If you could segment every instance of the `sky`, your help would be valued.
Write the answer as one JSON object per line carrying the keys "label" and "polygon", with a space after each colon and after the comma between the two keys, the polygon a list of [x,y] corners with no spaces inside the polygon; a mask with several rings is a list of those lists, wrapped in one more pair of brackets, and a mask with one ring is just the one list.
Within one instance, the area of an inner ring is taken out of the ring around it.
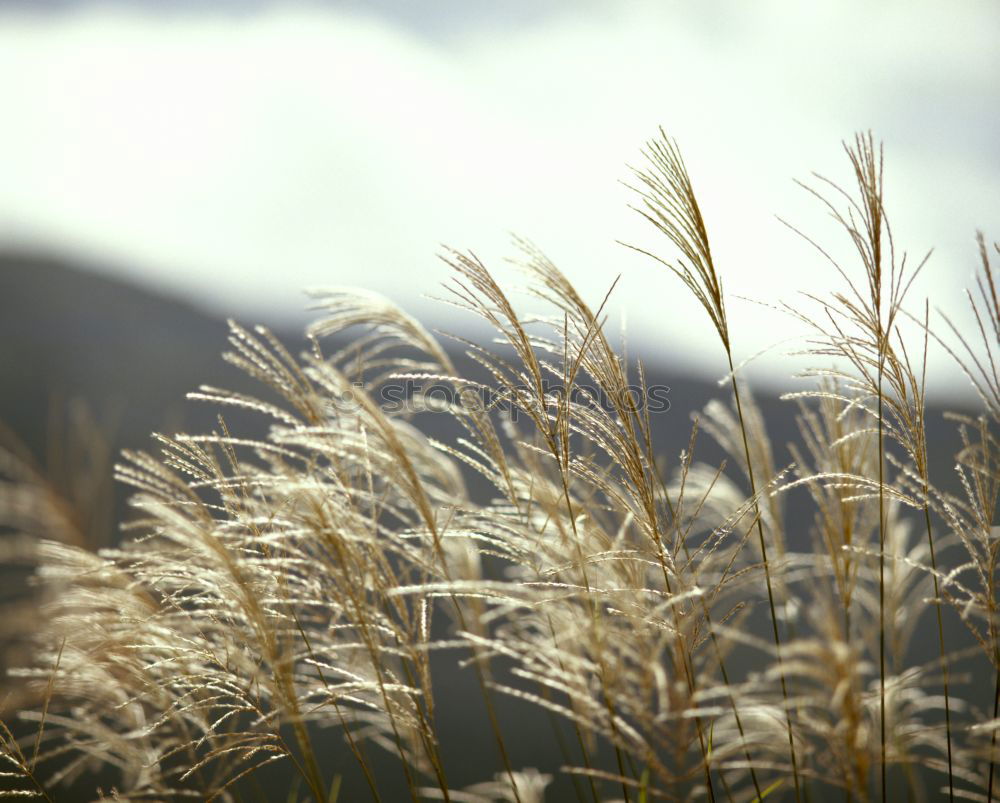
{"label": "sky", "polygon": [[[671,256],[669,245],[630,209],[629,166],[641,164],[641,147],[662,126],[678,140],[699,195],[726,293],[738,359],[770,349],[753,363],[753,377],[789,388],[787,351],[800,349],[802,329],[773,307],[783,302],[807,310],[804,294],[843,289],[841,277],[784,220],[818,240],[860,278],[842,233],[795,180],[814,182],[813,170],[846,186],[851,178],[841,142],[869,128],[885,143],[887,206],[898,249],[916,263],[932,247],[935,252],[910,293],[914,310],[927,298],[969,327],[961,293],[977,266],[975,231],[1000,240],[1000,6],[992,2],[911,0],[786,2],[447,2],[420,4],[397,0],[302,3],[173,0],[93,3],[69,0],[0,3],[0,245],[39,248],[77,258],[245,321],[301,320],[305,287],[360,285],[389,296],[435,327],[458,328],[466,318],[433,300],[450,273],[437,256],[443,245],[473,251],[502,275],[510,275],[511,233],[531,239],[598,305],[617,276],[609,328],[625,331],[634,349],[719,378],[725,366],[707,318],[667,270],[623,247],[620,240]],[[932,356],[932,388],[946,395],[966,385],[945,359]]]}

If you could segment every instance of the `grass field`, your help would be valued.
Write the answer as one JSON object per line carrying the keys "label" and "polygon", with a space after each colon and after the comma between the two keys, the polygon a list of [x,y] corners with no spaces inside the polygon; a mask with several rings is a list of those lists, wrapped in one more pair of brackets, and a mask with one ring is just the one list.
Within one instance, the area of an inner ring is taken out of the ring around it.
{"label": "grass field", "polygon": [[[883,153],[870,134],[845,146],[852,185],[816,180],[809,190],[853,249],[852,262],[834,260],[820,233],[805,233],[834,288],[810,316],[786,306],[811,332],[812,383],[790,394],[800,433],[789,465],[780,464],[740,368],[745,355],[726,314],[725,267],[714,263],[706,222],[677,145],[661,132],[631,179],[636,210],[663,236],[661,250],[641,251],[676,275],[711,321],[728,382],[692,427],[689,446],[679,456],[661,453],[651,415],[657,402],[641,365],[619,356],[602,328],[607,298],[586,302],[540,250],[519,242],[532,308],[527,313],[472,253],[447,251],[449,301],[496,330],[493,344],[461,343],[477,370],[461,377],[448,350],[424,325],[376,295],[344,290],[318,295],[306,352],[296,357],[266,330],[231,325],[227,360],[260,382],[259,398],[206,386],[191,396],[220,409],[214,432],[158,436],[159,454],[126,453],[114,471],[134,492],[127,540],[96,552],[83,545],[70,504],[15,450],[0,451],[0,507],[6,556],[31,569],[33,602],[11,616],[7,706],[0,736],[7,794],[58,801],[93,789],[86,800],[273,800],[255,778],[283,786],[281,799],[335,800],[348,787],[376,800],[533,801],[550,800],[994,800],[1000,667],[995,510],[1000,479],[1000,386],[993,348],[1000,348],[1000,312],[991,265],[1000,247],[979,236],[980,270],[968,296],[977,326],[968,332],[907,292],[922,267],[893,241],[883,200]],[[941,348],[962,366],[981,404],[977,415],[955,415],[948,466],[932,465],[926,434],[926,353]],[[462,784],[463,740],[438,728],[457,666],[479,694],[462,719],[463,732],[490,735],[495,775]],[[557,768],[524,764],[510,706],[533,710],[562,757]],[[261,415],[270,424],[263,438],[230,431],[225,416],[233,408]],[[426,437],[421,410],[454,418],[454,437]],[[727,452],[723,465],[700,460],[706,438]],[[809,501],[809,516],[788,515],[790,496]],[[955,476],[954,493],[932,482],[944,469]],[[491,488],[484,499],[469,491],[473,476]],[[331,769],[330,749],[350,758]]]}

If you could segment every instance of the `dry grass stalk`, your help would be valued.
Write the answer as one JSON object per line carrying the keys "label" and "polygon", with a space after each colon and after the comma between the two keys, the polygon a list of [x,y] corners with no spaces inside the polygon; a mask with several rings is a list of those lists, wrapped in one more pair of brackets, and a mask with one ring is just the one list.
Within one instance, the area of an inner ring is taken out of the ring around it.
{"label": "dry grass stalk", "polygon": [[[318,738],[324,729],[338,732],[371,798],[385,800],[396,784],[413,799],[540,802],[554,777],[518,766],[496,712],[501,698],[515,697],[569,724],[575,743],[562,745],[578,798],[755,800],[841,791],[857,801],[898,792],[914,796],[939,773],[953,797],[992,800],[1000,676],[996,589],[999,390],[993,355],[1000,346],[1000,313],[985,241],[980,240],[983,274],[973,301],[981,344],[946,319],[946,335],[934,335],[928,308],[916,317],[922,348],[907,350],[903,301],[916,271],[896,256],[884,210],[881,151],[867,134],[847,149],[857,190],[825,201],[862,261],[863,282],[834,262],[848,288],[819,302],[810,352],[821,364],[815,388],[797,394],[801,439],[792,448],[793,466],[781,467],[749,387],[737,375],[724,295],[698,202],[676,144],[664,137],[647,147],[648,167],[637,172],[644,214],[680,253],[679,263],[664,259],[708,314],[726,354],[733,405],[713,401],[698,417],[680,460],[664,466],[647,399],[631,391],[647,378],[618,355],[602,331],[606,297],[591,307],[537,247],[520,242],[528,289],[541,314],[525,315],[485,265],[471,254],[448,252],[450,301],[494,327],[493,347],[461,341],[477,373],[462,377],[454,357],[418,322],[376,295],[342,290],[320,292],[308,352],[293,357],[269,331],[231,325],[229,360],[263,383],[261,399],[204,386],[193,398],[262,415],[267,435],[247,439],[231,432],[224,418],[213,433],[158,438],[159,455],[125,454],[116,476],[134,488],[132,536],[118,547],[93,552],[74,542],[71,508],[14,450],[2,453],[4,545],[30,544],[43,605],[31,652],[8,680],[17,682],[19,719],[0,734],[10,794],[51,799],[99,767],[115,777],[109,800],[236,799],[262,766],[283,761],[315,801],[335,799],[341,784],[325,767]],[[983,402],[983,416],[958,418],[960,497],[933,487],[925,421],[925,353],[931,341],[942,344],[963,364]],[[460,783],[439,723],[444,706],[437,669],[455,656],[476,674],[501,771],[480,783]],[[442,382],[454,392],[436,407],[453,418],[462,435],[438,443],[420,432],[421,419],[381,402],[380,387],[397,380]],[[988,666],[996,682],[986,714],[956,694],[948,678]],[[940,658],[920,664],[910,658],[928,607],[935,609]],[[952,606],[982,649],[976,653],[950,651],[942,616]],[[783,506],[788,493],[807,495],[815,511],[808,541]],[[730,456],[723,466],[697,461],[705,433]],[[466,483],[474,473],[490,484],[489,498],[471,497]],[[395,757],[399,778],[380,770],[377,749]]]}

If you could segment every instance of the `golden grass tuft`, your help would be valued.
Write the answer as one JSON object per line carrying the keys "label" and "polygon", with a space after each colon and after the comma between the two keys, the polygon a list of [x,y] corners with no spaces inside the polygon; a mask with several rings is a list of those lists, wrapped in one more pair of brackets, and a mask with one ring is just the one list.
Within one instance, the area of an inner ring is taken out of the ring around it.
{"label": "golden grass tuft", "polygon": [[[92,800],[241,800],[260,767],[283,761],[299,792],[318,802],[337,799],[342,779],[328,771],[324,730],[335,731],[373,800],[402,785],[411,799],[541,802],[557,768],[515,767],[512,730],[501,714],[510,697],[548,713],[578,799],[888,799],[934,797],[993,800],[1000,683],[997,591],[1000,389],[994,356],[1000,345],[1000,313],[986,240],[980,235],[981,279],[970,297],[978,331],[965,334],[947,317],[936,334],[927,305],[910,312],[906,296],[917,271],[895,247],[884,206],[882,151],[870,134],[846,146],[854,191],[820,178],[813,190],[854,246],[856,265],[839,264],[814,240],[841,284],[809,319],[816,383],[795,393],[800,433],[790,466],[779,465],[750,388],[734,366],[739,334],[730,330],[720,269],[713,260],[707,226],[678,146],[661,132],[635,173],[637,209],[668,241],[667,256],[645,252],[677,274],[709,317],[722,345],[731,393],[703,410],[679,459],[659,453],[647,399],[629,391],[646,376],[616,353],[603,332],[604,297],[589,305],[539,249],[519,242],[528,291],[541,310],[528,316],[475,255],[449,250],[449,300],[494,328],[492,346],[460,341],[475,375],[461,376],[454,355],[417,321],[377,295],[341,289],[318,292],[307,352],[295,357],[268,331],[231,324],[228,360],[264,385],[262,399],[205,385],[191,398],[264,416],[268,434],[254,439],[231,432],[223,415],[213,433],[157,436],[158,454],[123,454],[115,476],[134,489],[129,539],[94,553],[78,543],[66,503],[16,449],[0,452],[0,507],[7,548],[34,566],[39,622],[7,683],[15,691],[0,738],[6,795],[56,800],[100,771],[114,786]],[[983,402],[981,414],[955,418],[959,496],[934,487],[926,432],[926,352],[933,342],[961,363]],[[471,785],[451,782],[458,756],[440,730],[442,662],[458,663],[474,674],[484,707],[465,727],[489,731],[496,746],[496,774]],[[379,388],[403,380],[439,382],[454,391],[439,407],[462,433],[443,443],[425,436],[418,418],[383,403]],[[783,504],[792,491],[810,501],[811,521],[793,520]],[[729,456],[722,466],[696,459],[707,436]],[[910,645],[931,639],[939,657],[917,664]],[[963,622],[979,650],[956,649],[956,623]],[[488,499],[467,491],[473,475],[489,484]],[[989,672],[990,690],[955,680]]]}

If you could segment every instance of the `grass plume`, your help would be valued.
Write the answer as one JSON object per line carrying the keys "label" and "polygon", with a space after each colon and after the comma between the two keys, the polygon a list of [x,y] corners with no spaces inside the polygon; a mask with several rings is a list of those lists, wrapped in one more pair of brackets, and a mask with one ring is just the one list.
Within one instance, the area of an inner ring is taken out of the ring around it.
{"label": "grass plume", "polygon": [[[294,354],[269,330],[231,324],[226,359],[260,383],[256,396],[205,385],[190,397],[221,412],[212,432],[154,436],[155,452],[122,454],[114,474],[134,491],[125,540],[96,549],[77,510],[85,483],[54,482],[13,442],[0,450],[0,522],[5,559],[31,577],[18,601],[30,626],[5,632],[8,701],[0,735],[2,795],[50,799],[87,787],[93,800],[244,800],[256,784],[280,777],[290,800],[334,801],[345,787],[372,799],[538,802],[561,792],[585,800],[710,800],[922,798],[924,787],[953,799],[994,800],[1000,668],[997,595],[1000,387],[994,358],[1000,346],[1000,313],[987,241],[979,235],[980,279],[969,297],[977,331],[970,333],[926,303],[911,311],[907,294],[926,260],[913,265],[894,245],[886,211],[882,148],[866,133],[846,147],[853,190],[819,177],[809,189],[846,233],[858,264],[853,268],[809,236],[841,289],[813,298],[818,314],[785,307],[809,327],[810,384],[787,394],[800,434],[784,466],[749,383],[736,367],[739,349],[699,202],[678,145],[660,132],[634,175],[638,210],[670,244],[668,255],[641,250],[672,271],[708,316],[725,352],[729,398],[713,400],[698,414],[680,455],[663,454],[643,364],[623,358],[605,335],[605,310],[618,279],[608,276],[607,292],[587,300],[536,245],[516,242],[528,301],[517,301],[495,272],[472,253],[446,250],[446,301],[493,329],[493,342],[441,341],[417,320],[375,294],[338,288],[313,293],[316,314],[302,354]],[[954,416],[957,493],[938,486],[927,424],[927,352],[933,346],[951,355],[967,373],[983,409]],[[462,746],[447,726],[453,679],[471,673],[479,700],[461,702],[465,733],[486,732],[496,747],[494,771],[469,779]],[[561,766],[527,766],[507,708],[548,716],[563,757]],[[444,395],[417,391],[399,406],[383,392],[395,383],[448,389]],[[428,414],[448,417],[451,435],[429,437]],[[233,422],[249,414],[263,422],[256,435],[234,431]],[[709,438],[727,455],[724,463],[703,458]],[[989,695],[962,679],[989,673]],[[972,648],[963,648],[951,622],[964,622]],[[925,639],[937,641],[933,660],[916,657]]]}

